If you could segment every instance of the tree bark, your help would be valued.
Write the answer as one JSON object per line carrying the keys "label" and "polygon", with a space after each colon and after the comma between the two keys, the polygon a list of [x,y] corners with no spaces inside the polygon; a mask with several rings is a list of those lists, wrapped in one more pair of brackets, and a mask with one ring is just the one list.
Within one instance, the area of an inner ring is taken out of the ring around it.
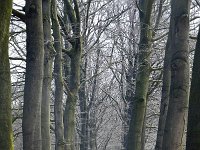
{"label": "tree bark", "polygon": [[74,146],[75,140],[74,142],[75,134],[75,114],[77,98],[79,88],[80,76],[80,68],[81,52],[80,54],[82,48],[80,46],[80,42],[78,45],[74,47],[75,49],[73,50],[77,52],[72,56],[70,57],[71,59],[71,69],[70,84],[70,88],[69,86],[70,91],[68,91],[68,95],[67,99],[66,104],[64,115],[64,131],[66,143],[66,145],[65,149],[68,150],[74,150],[75,147]]}
{"label": "tree bark", "polygon": [[81,63],[82,47],[82,41],[80,32],[80,14],[78,5],[78,1],[76,0],[73,1],[73,6],[68,0],[64,1],[64,2],[68,16],[72,29],[73,34],[73,38],[71,42],[72,47],[68,54],[71,59],[71,63],[70,65],[71,69],[70,76],[70,80],[69,87],[67,87],[68,91],[65,110],[64,115],[64,131],[66,146],[65,145],[65,150],[74,150],[75,148],[75,115],[76,105],[80,83],[80,67]]}
{"label": "tree bark", "polygon": [[172,12],[171,10],[170,35],[171,35],[170,40],[171,45],[170,48],[172,53],[171,62],[171,78],[170,93],[168,110],[163,141],[163,150],[183,150],[183,137],[186,117],[188,104],[189,94],[189,58],[188,60],[189,52],[189,45],[188,41],[189,35],[189,0],[180,1],[178,0],[171,0],[171,6]]}
{"label": "tree bark", "polygon": [[169,101],[170,88],[171,78],[170,59],[171,55],[170,50],[170,45],[169,40],[170,42],[169,35],[165,51],[164,66],[163,73],[163,77],[162,94],[161,101],[160,112],[158,128],[157,134],[157,138],[156,143],[155,150],[162,150],[162,146],[164,133],[165,126],[167,114]]}
{"label": "tree bark", "polygon": [[200,85],[200,76],[199,78],[200,72],[200,60],[199,62],[200,54],[200,29],[199,27],[199,32],[198,34],[196,46],[195,51],[193,66],[192,73],[191,89],[190,90],[189,105],[188,120],[187,135],[186,150],[198,150],[200,147],[200,114],[199,110],[200,106],[200,91],[199,93]]}
{"label": "tree bark", "polygon": [[146,105],[148,88],[149,84],[150,64],[150,47],[151,43],[150,43],[152,35],[150,27],[150,22],[152,7],[154,0],[145,0],[147,1],[140,0],[139,2],[140,16],[140,35],[139,52],[138,69],[136,77],[136,84],[135,97],[133,101],[133,107],[131,119],[128,134],[127,149],[130,150],[142,150],[143,148],[143,144],[142,144],[144,136],[143,135],[143,126],[145,119]]}
{"label": "tree bark", "polygon": [[14,150],[13,141],[12,124],[11,105],[11,86],[10,71],[10,67],[8,54],[9,34],[9,30],[10,20],[12,9],[12,0],[8,0],[4,1],[0,1],[0,11],[1,9],[0,18],[0,67],[0,86],[1,84],[0,93],[0,149],[3,150]]}
{"label": "tree bark", "polygon": [[55,130],[56,142],[55,149],[58,150],[64,150],[64,146],[65,144],[64,139],[64,135],[63,116],[63,84],[62,65],[62,39],[61,37],[59,24],[57,16],[57,5],[56,0],[52,0],[52,21],[53,31],[54,43],[54,47],[56,51],[56,54],[54,63],[54,67],[55,85],[55,101],[54,106],[55,124]]}
{"label": "tree bark", "polygon": [[27,48],[26,71],[25,83],[24,92],[24,96],[23,119],[22,125],[23,135],[23,149],[26,150],[41,150],[42,146],[41,133],[41,107],[42,93],[43,73],[44,51],[44,42],[43,38],[44,36],[43,32],[42,11],[42,1],[40,0],[27,0],[26,3],[25,9],[26,17],[26,27],[27,37],[26,44]]}
{"label": "tree bark", "polygon": [[51,149],[51,145],[50,126],[50,95],[51,89],[52,73],[53,50],[54,51],[53,49],[51,32],[51,0],[44,0],[42,1],[43,19],[44,39],[44,44],[45,42],[44,49],[44,75],[43,82],[42,95],[41,114],[41,123],[42,143],[42,150],[49,150]]}
{"label": "tree bark", "polygon": [[[130,39],[128,41],[128,56],[127,60],[128,62],[128,66],[127,70],[125,74],[126,78],[126,88],[125,99],[128,105],[127,106],[125,109],[125,119],[126,117],[124,128],[124,133],[123,146],[126,150],[127,148],[127,143],[129,126],[131,118],[133,107],[133,99],[135,92],[135,87],[136,81],[135,83],[137,69],[138,61],[138,56],[136,46],[136,40],[135,33],[137,29],[135,28],[134,23],[136,20],[135,15],[136,17],[136,10],[129,10],[130,26],[129,25],[130,31],[129,35]],[[130,5],[131,2],[127,3]],[[120,38],[123,39],[123,37]],[[122,39],[121,42],[123,42]]]}
{"label": "tree bark", "polygon": [[95,68],[94,73],[94,78],[92,88],[92,90],[89,107],[89,137],[90,138],[89,141],[90,149],[95,150],[97,150],[97,120],[96,113],[97,107],[95,101],[96,101],[96,97],[98,86],[98,80],[97,75],[99,71],[100,61],[100,54],[101,50],[99,45],[99,41],[97,41],[97,55]]}
{"label": "tree bark", "polygon": [[81,82],[82,82],[80,87],[79,94],[80,111],[81,115],[79,116],[81,116],[80,120],[81,124],[81,131],[80,135],[81,141],[80,146],[80,150],[88,150],[88,141],[89,143],[88,134],[88,110],[87,105],[86,90],[85,92],[86,88],[86,83],[85,83],[87,67],[87,59],[85,59],[85,64],[83,68],[82,69],[83,71],[81,73]]}

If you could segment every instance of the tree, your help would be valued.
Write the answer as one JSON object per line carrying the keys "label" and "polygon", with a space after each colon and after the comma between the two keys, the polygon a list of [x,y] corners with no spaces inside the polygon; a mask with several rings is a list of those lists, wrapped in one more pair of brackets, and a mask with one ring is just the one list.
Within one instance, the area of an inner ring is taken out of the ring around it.
{"label": "tree", "polygon": [[55,149],[58,150],[64,150],[64,135],[63,116],[63,83],[62,64],[62,39],[61,37],[59,24],[57,14],[57,5],[56,0],[52,0],[52,23],[54,42],[54,46],[56,53],[54,63],[54,69],[55,87],[55,96],[54,109],[55,127],[55,138],[56,142]]}
{"label": "tree", "polygon": [[11,88],[10,69],[8,53],[9,34],[10,16],[11,18],[12,6],[12,0],[7,0],[5,1],[0,1],[0,11],[1,9],[0,18],[1,22],[0,23],[0,86],[1,84],[0,93],[0,142],[0,149],[5,150],[12,150],[14,149],[13,144],[13,137],[12,126],[11,107]]}
{"label": "tree", "polygon": [[171,71],[171,77],[170,90],[169,103],[167,115],[164,135],[163,140],[163,150],[182,150],[183,143],[182,139],[184,132],[184,128],[186,121],[185,122],[187,111],[189,92],[189,57],[188,59],[189,53],[188,41],[189,35],[189,7],[190,5],[189,0],[180,1],[176,0],[171,0],[171,12],[170,29],[169,33],[170,37],[170,50],[172,54],[170,61]]}
{"label": "tree", "polygon": [[[114,0],[97,1],[91,0],[40,0],[41,12],[41,16],[43,22],[39,25],[43,29],[43,33],[40,34],[44,48],[44,58],[37,67],[27,67],[27,73],[25,73],[25,64],[30,64],[30,57],[34,52],[38,54],[39,46],[29,53],[30,45],[40,45],[35,42],[35,36],[40,30],[36,29],[38,21],[37,20],[32,23],[26,21],[38,16],[39,13],[34,14],[34,4],[31,7],[30,11],[33,15],[29,14],[25,16],[23,11],[29,8],[22,6],[25,0],[19,3],[14,4],[13,15],[11,19],[10,38],[10,46],[9,57],[11,66],[12,92],[12,102],[14,129],[14,141],[17,149],[22,149],[22,140],[21,124],[24,90],[24,77],[31,74],[32,78],[37,78],[35,69],[42,69],[44,76],[28,85],[26,77],[26,88],[34,82],[41,85],[42,93],[39,86],[32,86],[29,90],[25,90],[25,97],[24,110],[27,109],[27,101],[32,100],[29,104],[30,114],[27,110],[23,112],[25,118],[31,117],[28,122],[38,128],[32,128],[25,126],[23,120],[23,130],[31,130],[32,133],[36,133],[34,138],[40,140],[41,149],[50,149],[50,139],[54,140],[51,148],[58,150],[70,150],[79,149],[83,150],[92,149],[127,149],[127,143],[130,149],[142,149],[149,150],[155,147],[158,120],[160,115],[160,122],[156,149],[160,150],[162,146],[167,108],[167,103],[170,94],[171,74],[172,32],[169,33],[168,43],[166,47],[166,44],[169,26],[170,7],[170,1],[164,0],[137,0],[137,2]],[[197,0],[193,4],[190,16],[191,20],[196,17]],[[34,29],[30,31],[30,26],[27,31],[24,24],[34,25]],[[196,30],[195,25],[191,24],[194,28],[190,34],[194,34]],[[41,119],[38,113],[38,108],[41,109]],[[27,98],[27,96],[34,91],[30,96],[38,98]],[[160,99],[161,88],[163,84],[162,96]],[[27,45],[28,54],[26,60],[26,47]],[[161,99],[161,110],[159,114],[160,100]],[[35,102],[37,101],[40,107],[36,107]],[[50,99],[52,104],[49,110],[49,105]],[[130,131],[128,128],[131,119]],[[28,36],[26,44],[26,31]],[[34,120],[41,120],[41,124],[38,122]],[[54,81],[51,85],[52,76]],[[34,3],[37,0],[30,0]],[[165,60],[163,59],[165,50]],[[36,59],[41,58],[37,55]],[[196,25],[199,22],[195,20]],[[35,96],[40,93],[41,96]],[[30,116],[36,116],[36,119]]]}
{"label": "tree", "polygon": [[41,124],[42,144],[42,149],[45,150],[50,150],[51,148],[50,126],[50,95],[51,91],[52,71],[52,64],[54,55],[54,51],[52,43],[51,26],[51,0],[43,0],[42,3],[43,20],[44,40],[45,45],[44,46],[44,74],[42,91],[42,95],[41,112]]}
{"label": "tree", "polygon": [[169,102],[170,84],[171,77],[170,60],[171,55],[170,51],[170,47],[169,40],[170,42],[169,38],[166,45],[165,54],[164,62],[163,75],[163,79],[162,92],[161,101],[160,112],[158,128],[157,135],[156,144],[155,149],[157,150],[161,150],[162,148],[163,139],[165,126],[166,120],[168,109]]}
{"label": "tree", "polygon": [[138,68],[136,78],[136,83],[135,96],[133,102],[133,107],[130,124],[129,128],[128,135],[127,149],[130,150],[134,149],[135,150],[142,150],[144,137],[143,134],[144,130],[143,127],[145,120],[146,107],[147,99],[147,95],[149,83],[150,67],[150,52],[152,33],[150,26],[151,26],[150,22],[151,16],[152,7],[154,0],[145,0],[147,1],[140,0],[139,3],[140,26],[140,36],[139,51],[138,58],[139,56],[138,63]]}
{"label": "tree", "polygon": [[27,34],[26,45],[27,52],[26,63],[26,72],[24,92],[24,96],[23,119],[22,125],[23,135],[23,149],[26,150],[41,150],[42,146],[41,133],[41,111],[42,89],[43,78],[44,50],[44,42],[43,38],[44,36],[43,31],[42,8],[42,1],[40,0],[27,0],[26,3],[25,9],[26,19],[26,30]]}
{"label": "tree", "polygon": [[69,150],[74,150],[75,127],[75,116],[76,104],[78,96],[78,93],[80,85],[80,67],[81,63],[82,47],[82,42],[80,26],[81,23],[78,2],[77,0],[73,0],[73,5],[71,4],[69,0],[65,0],[64,2],[67,12],[73,34],[72,38],[68,40],[70,42],[72,47],[68,53],[71,61],[70,66],[71,70],[70,75],[70,82],[68,87],[66,84],[67,93],[67,97],[65,109],[64,114],[64,133],[66,144],[66,149]]}
{"label": "tree", "polygon": [[199,126],[200,116],[199,109],[200,103],[199,98],[200,100],[200,91],[199,93],[200,85],[200,80],[199,76],[200,72],[200,63],[199,59],[200,55],[200,29],[199,31],[195,50],[194,59],[192,73],[192,78],[190,92],[189,102],[188,121],[187,134],[186,147],[187,150],[198,150],[200,146],[200,130]]}

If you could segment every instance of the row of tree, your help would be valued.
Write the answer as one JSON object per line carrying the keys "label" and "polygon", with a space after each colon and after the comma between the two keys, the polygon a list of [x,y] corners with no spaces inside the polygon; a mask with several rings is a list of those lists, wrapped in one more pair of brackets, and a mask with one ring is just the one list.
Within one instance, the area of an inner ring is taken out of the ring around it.
{"label": "row of tree", "polygon": [[[198,61],[200,45],[200,31],[196,38],[197,27],[199,23],[199,17],[195,15],[200,9],[200,3],[196,0],[192,1],[186,0],[181,1],[177,0],[139,0],[135,2],[114,0],[97,1],[89,0],[26,0],[25,6],[14,3],[10,0],[0,2],[0,21],[0,104],[0,150],[13,150],[15,142],[15,149],[21,149],[23,145],[23,150],[48,150],[52,149],[61,150],[115,150],[119,149],[136,150],[152,149],[161,150],[197,150],[200,146],[200,114],[198,109],[200,105],[199,84],[200,61]],[[190,67],[190,57],[194,56],[193,67]],[[192,47],[196,43],[196,47],[192,51]]]}

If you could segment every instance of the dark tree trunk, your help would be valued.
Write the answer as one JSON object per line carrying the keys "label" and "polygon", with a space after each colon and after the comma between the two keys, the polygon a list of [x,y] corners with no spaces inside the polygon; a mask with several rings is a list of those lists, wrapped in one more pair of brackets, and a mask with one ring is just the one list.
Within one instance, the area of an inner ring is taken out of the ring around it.
{"label": "dark tree trunk", "polygon": [[41,150],[42,146],[41,133],[41,108],[42,92],[43,74],[44,52],[44,42],[43,38],[44,36],[43,31],[42,8],[42,1],[40,0],[26,0],[26,5],[25,9],[26,17],[26,27],[27,37],[26,44],[27,48],[26,71],[25,83],[24,94],[23,120],[22,124],[23,134],[23,149],[26,150]]}
{"label": "dark tree trunk", "polygon": [[199,112],[200,104],[200,60],[199,62],[200,56],[200,28],[199,30],[195,51],[193,66],[192,75],[191,87],[190,92],[189,105],[188,120],[187,135],[186,150],[199,150],[200,146],[200,110]]}
{"label": "dark tree trunk", "polygon": [[155,149],[158,150],[162,150],[162,146],[164,133],[165,126],[167,114],[169,101],[170,85],[171,81],[171,77],[170,60],[171,55],[170,52],[170,45],[169,40],[170,42],[169,35],[168,39],[165,52],[164,64],[163,75],[162,95],[161,99],[160,114],[158,127],[157,136],[156,144]]}
{"label": "dark tree trunk", "polygon": [[63,115],[63,84],[62,65],[62,39],[61,37],[59,24],[57,16],[57,5],[56,0],[52,0],[52,23],[53,31],[54,43],[54,47],[56,51],[56,54],[54,64],[54,69],[55,87],[55,97],[54,108],[55,126],[55,135],[56,141],[55,150],[64,150],[64,134]]}

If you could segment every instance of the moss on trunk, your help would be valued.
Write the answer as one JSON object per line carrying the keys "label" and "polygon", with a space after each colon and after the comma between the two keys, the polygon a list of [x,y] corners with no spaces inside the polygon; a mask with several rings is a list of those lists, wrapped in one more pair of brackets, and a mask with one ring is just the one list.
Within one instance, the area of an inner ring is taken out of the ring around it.
{"label": "moss on trunk", "polygon": [[9,29],[10,19],[12,7],[12,0],[8,0],[4,1],[0,1],[0,12],[1,10],[0,17],[0,66],[0,86],[1,84],[0,93],[0,149],[3,150],[13,150],[13,140],[11,112],[11,87],[10,74],[10,70],[8,52]]}
{"label": "moss on trunk", "polygon": [[135,96],[133,99],[133,107],[130,124],[128,134],[127,149],[130,150],[142,150],[144,145],[143,145],[145,125],[146,104],[147,102],[147,95],[149,83],[150,67],[150,60],[151,44],[152,32],[150,26],[151,26],[150,22],[151,18],[152,5],[154,1],[155,0],[148,0],[144,1],[140,0],[140,6],[142,10],[140,12],[140,34],[139,53],[138,68],[136,78],[136,85]]}

